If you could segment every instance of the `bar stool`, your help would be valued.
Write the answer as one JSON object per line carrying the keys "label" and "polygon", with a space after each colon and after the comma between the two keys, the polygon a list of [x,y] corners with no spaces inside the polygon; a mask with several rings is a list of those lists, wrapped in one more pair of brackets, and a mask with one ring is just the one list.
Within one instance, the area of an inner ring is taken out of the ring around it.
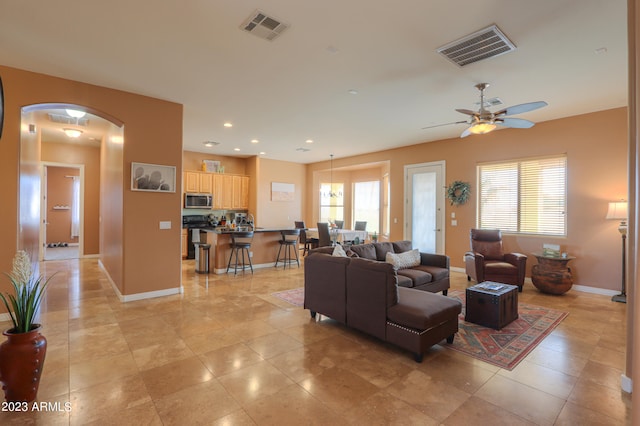
{"label": "bar stool", "polygon": [[295,256],[295,260],[299,268],[299,261],[297,245],[300,233],[300,229],[289,229],[287,230],[282,230],[281,233],[282,238],[278,241],[280,245],[275,266],[276,267],[278,266],[278,262],[282,259],[280,258],[283,247],[285,247],[282,260],[285,270],[287,265],[293,263],[294,257],[290,254],[292,249]]}
{"label": "bar stool", "polygon": [[246,269],[245,252],[248,259],[250,269],[253,275],[253,270],[251,260],[249,249],[250,249],[253,236],[253,231],[234,231],[231,235],[231,253],[229,259],[227,270],[228,274],[235,253],[235,258],[234,275],[236,275],[239,264],[239,256],[238,251],[240,251],[242,256],[241,267],[242,272]]}

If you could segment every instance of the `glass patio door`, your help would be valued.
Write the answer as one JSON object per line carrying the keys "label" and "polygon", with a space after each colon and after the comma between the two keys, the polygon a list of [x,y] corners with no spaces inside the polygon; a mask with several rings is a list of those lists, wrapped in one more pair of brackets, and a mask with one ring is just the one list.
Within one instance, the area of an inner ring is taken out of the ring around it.
{"label": "glass patio door", "polygon": [[405,166],[406,187],[405,189],[406,197],[405,224],[405,238],[411,240],[414,248],[419,248],[421,252],[444,254],[444,185],[443,181],[444,171],[444,162],[436,162]]}

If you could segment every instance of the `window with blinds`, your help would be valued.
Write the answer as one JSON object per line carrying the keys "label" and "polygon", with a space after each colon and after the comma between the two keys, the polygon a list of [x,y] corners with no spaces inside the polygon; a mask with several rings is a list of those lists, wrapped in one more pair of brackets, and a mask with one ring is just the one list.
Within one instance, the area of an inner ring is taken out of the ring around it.
{"label": "window with blinds", "polygon": [[566,155],[554,157],[528,159],[519,161],[478,165],[478,227],[482,229],[498,229],[509,233],[566,236]]}

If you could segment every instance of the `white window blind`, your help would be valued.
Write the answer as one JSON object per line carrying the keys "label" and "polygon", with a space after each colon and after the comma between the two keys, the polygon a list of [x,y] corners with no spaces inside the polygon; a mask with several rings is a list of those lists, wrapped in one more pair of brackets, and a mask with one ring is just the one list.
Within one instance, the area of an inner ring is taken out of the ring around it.
{"label": "white window blind", "polygon": [[478,165],[478,227],[484,229],[500,229],[504,232],[545,235],[566,235],[566,155],[554,157],[531,159],[504,163],[484,164]]}

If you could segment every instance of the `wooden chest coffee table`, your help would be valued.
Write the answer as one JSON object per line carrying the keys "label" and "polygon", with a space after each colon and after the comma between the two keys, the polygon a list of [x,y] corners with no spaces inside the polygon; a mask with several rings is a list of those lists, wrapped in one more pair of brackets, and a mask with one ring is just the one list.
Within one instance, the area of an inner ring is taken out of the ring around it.
{"label": "wooden chest coffee table", "polygon": [[518,318],[518,287],[511,285],[488,281],[486,281],[466,289],[466,306],[465,321],[470,322],[499,330],[516,319]]}

